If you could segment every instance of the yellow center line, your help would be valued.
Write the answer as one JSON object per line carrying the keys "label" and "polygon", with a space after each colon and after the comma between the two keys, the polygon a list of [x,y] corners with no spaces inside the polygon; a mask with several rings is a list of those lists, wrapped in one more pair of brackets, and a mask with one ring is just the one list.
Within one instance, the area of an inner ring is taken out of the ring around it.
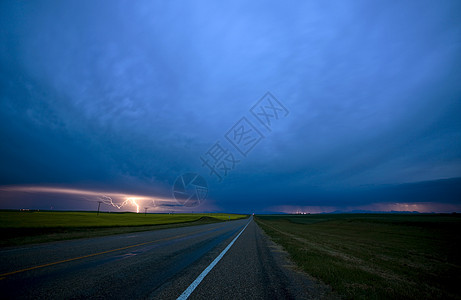
{"label": "yellow center line", "polygon": [[105,251],[91,254],[72,258],[54,262],[49,263],[31,267],[19,270],[6,273],[0,274],[0,280],[4,279],[7,276],[28,271],[40,268],[46,267],[63,263],[77,260],[109,253],[132,248],[162,241],[166,241],[174,239],[183,237],[188,235],[193,234],[210,231],[214,229],[220,227],[218,226],[213,228],[202,231],[199,231],[191,233],[178,235],[173,237],[165,238],[147,242],[137,244],[119,248]]}

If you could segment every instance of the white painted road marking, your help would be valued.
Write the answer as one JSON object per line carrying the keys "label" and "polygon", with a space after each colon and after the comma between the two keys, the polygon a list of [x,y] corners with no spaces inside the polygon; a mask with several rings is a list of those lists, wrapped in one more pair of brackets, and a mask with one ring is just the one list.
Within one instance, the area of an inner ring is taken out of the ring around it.
{"label": "white painted road marking", "polygon": [[234,243],[247,227],[252,220],[251,218],[250,220],[237,236],[232,240],[229,244],[214,260],[194,281],[177,299],[178,300],[184,300],[188,298],[205,277],[221,259],[231,247]]}

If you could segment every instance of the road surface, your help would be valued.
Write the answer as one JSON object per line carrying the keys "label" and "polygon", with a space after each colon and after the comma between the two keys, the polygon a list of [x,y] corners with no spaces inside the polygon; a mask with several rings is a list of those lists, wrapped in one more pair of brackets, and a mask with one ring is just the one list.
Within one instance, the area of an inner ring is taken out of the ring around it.
{"label": "road surface", "polygon": [[7,299],[155,299],[176,299],[181,296],[191,299],[304,299],[328,297],[328,291],[311,281],[306,277],[288,267],[286,257],[262,232],[255,222],[252,218],[204,225],[66,241],[0,249],[0,299]]}

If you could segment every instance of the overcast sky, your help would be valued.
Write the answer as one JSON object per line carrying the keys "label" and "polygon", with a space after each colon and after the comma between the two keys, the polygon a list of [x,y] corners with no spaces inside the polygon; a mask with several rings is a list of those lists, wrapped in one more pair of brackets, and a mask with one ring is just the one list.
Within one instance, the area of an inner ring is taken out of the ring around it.
{"label": "overcast sky", "polygon": [[[197,173],[205,179],[209,188],[206,200],[192,210],[258,212],[281,211],[386,210],[461,211],[461,32],[461,1],[301,1],[288,4],[263,1],[157,1],[2,1],[0,7],[0,208],[20,208],[95,209],[93,201],[109,198],[120,205],[133,194],[141,206],[155,206],[160,210],[185,210],[173,199],[172,190],[177,177],[185,173]],[[227,165],[234,160],[226,175],[216,164],[220,179],[203,162],[218,143],[226,152]],[[250,128],[253,135],[237,142],[246,147],[242,154],[230,141],[239,128]],[[267,116],[251,113],[261,109],[262,103]],[[134,210],[134,205],[129,200],[123,209]]]}

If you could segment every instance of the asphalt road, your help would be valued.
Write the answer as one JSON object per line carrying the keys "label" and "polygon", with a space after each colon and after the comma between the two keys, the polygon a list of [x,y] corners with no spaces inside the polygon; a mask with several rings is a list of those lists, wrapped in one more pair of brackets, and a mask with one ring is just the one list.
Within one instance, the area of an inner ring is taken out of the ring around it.
{"label": "asphalt road", "polygon": [[[285,256],[266,236],[251,218],[221,223],[84,239],[56,242],[31,246],[0,249],[0,299],[176,299],[206,270],[210,271],[190,294],[189,299],[303,299],[328,297],[328,292],[298,272],[293,271]],[[222,257],[211,269],[210,265],[218,256]],[[222,255],[226,247],[228,251]]]}

